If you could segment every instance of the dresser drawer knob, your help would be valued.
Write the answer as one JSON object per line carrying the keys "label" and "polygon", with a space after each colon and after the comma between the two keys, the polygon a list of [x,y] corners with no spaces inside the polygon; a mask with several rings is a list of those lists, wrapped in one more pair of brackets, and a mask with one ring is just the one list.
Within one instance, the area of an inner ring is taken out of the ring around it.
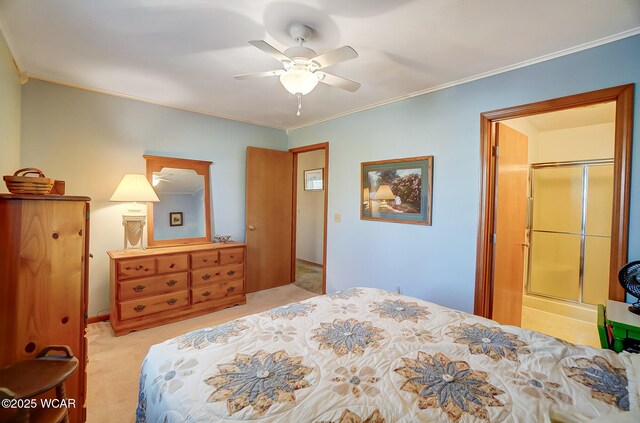
{"label": "dresser drawer knob", "polygon": [[168,306],[169,305],[174,305],[177,301],[178,300],[173,298],[167,301]]}
{"label": "dresser drawer knob", "polygon": [[169,286],[173,286],[177,284],[177,281],[175,280],[170,280],[165,283]]}
{"label": "dresser drawer knob", "polygon": [[143,305],[138,305],[133,309],[137,312],[140,312],[144,310],[147,307]]}
{"label": "dresser drawer knob", "polygon": [[230,257],[232,260],[235,256],[234,255],[230,255]]}
{"label": "dresser drawer knob", "polygon": [[211,295],[211,292],[210,291],[206,291],[201,294],[201,295],[205,297],[209,297],[207,296]]}
{"label": "dresser drawer knob", "polygon": [[203,258],[202,262],[203,261],[204,262],[208,262],[208,259],[207,258]]}
{"label": "dresser drawer knob", "polygon": [[174,268],[176,264],[175,263],[171,263],[169,267],[170,268]]}
{"label": "dresser drawer knob", "polygon": [[145,288],[145,286],[143,285],[138,285],[133,288],[133,290],[136,292],[142,292]]}
{"label": "dresser drawer knob", "polygon": [[202,278],[204,280],[208,280],[212,277],[211,275],[207,273],[208,274],[203,275]]}
{"label": "dresser drawer knob", "polygon": [[236,272],[233,270],[231,270],[227,272],[227,275],[231,276],[235,274]]}
{"label": "dresser drawer knob", "polygon": [[231,286],[227,288],[228,293],[229,292],[231,292],[235,291],[236,287],[235,286]]}

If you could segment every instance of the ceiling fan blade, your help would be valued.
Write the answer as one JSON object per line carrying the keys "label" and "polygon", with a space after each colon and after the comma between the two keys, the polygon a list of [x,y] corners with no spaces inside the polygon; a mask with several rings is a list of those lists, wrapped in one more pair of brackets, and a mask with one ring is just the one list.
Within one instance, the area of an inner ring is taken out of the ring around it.
{"label": "ceiling fan blade", "polygon": [[248,42],[249,43],[280,61],[291,61],[291,59],[285,55],[280,51],[266,42],[262,40],[253,40]]}
{"label": "ceiling fan blade", "polygon": [[284,73],[286,71],[282,70],[273,70],[271,71],[259,72],[235,75],[234,78],[239,80],[257,78],[274,76],[278,76]]}
{"label": "ceiling fan blade", "polygon": [[323,72],[316,72],[324,75],[319,81],[325,84],[338,87],[351,92],[357,91],[360,88],[361,84],[357,82],[341,77]]}
{"label": "ceiling fan blade", "polygon": [[311,60],[319,64],[321,68],[327,67],[348,60],[353,59],[358,57],[358,53],[350,46],[344,46],[339,48],[323,54],[317,56],[312,59]]}

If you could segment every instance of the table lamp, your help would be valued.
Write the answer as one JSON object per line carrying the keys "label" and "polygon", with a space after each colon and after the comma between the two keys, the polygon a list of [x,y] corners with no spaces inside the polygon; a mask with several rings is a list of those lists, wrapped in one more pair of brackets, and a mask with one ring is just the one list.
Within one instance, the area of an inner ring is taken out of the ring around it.
{"label": "table lamp", "polygon": [[127,213],[123,214],[122,222],[124,227],[124,250],[136,248],[143,249],[142,239],[143,231],[146,219],[146,214],[142,212],[142,202],[159,202],[159,199],[152,187],[144,175],[138,174],[126,174],[123,178],[110,199],[110,201],[127,202],[131,202]]}
{"label": "table lamp", "polygon": [[381,184],[383,185],[380,185],[374,197],[375,200],[382,200],[382,204],[387,205],[386,199],[387,200],[391,200],[395,199],[395,196],[392,191],[389,185],[385,184]]}

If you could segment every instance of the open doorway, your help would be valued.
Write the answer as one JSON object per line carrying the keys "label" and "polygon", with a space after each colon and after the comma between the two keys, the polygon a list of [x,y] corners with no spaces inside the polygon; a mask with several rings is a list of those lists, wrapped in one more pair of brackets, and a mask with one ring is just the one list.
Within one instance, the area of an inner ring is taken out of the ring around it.
{"label": "open doorway", "polygon": [[325,294],[326,237],[328,150],[328,142],[289,150],[294,154],[294,199],[292,255],[292,279],[296,286],[318,294]]}
{"label": "open doorway", "polygon": [[[605,304],[608,297],[608,283],[613,192],[613,170],[615,115],[615,102],[608,102],[502,121],[497,124],[496,134],[499,151],[497,161],[496,232],[492,318],[500,323],[511,324],[548,334],[575,343],[600,346],[596,324],[598,304]],[[505,269],[517,268],[517,274],[505,274]],[[512,248],[520,240],[521,249]]]}
{"label": "open doorway", "polygon": [[631,111],[633,86],[624,86],[482,114],[483,173],[484,177],[479,234],[475,313],[504,323],[525,327],[575,342],[597,346],[596,305],[609,299],[624,300],[624,294],[617,282],[616,273],[626,261],[627,227],[631,129]]}

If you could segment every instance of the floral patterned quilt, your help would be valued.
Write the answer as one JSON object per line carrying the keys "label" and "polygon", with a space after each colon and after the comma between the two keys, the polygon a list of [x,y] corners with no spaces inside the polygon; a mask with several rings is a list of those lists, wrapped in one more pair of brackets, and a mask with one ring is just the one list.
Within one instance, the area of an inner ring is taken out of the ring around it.
{"label": "floral patterned quilt", "polygon": [[257,423],[270,422],[455,422],[483,421],[526,422],[548,421],[548,410],[576,413],[589,417],[609,414],[640,407],[640,356],[573,345],[549,336],[496,322],[413,298],[371,288],[353,288],[346,291],[293,303],[216,326],[195,331],[151,347],[142,367],[137,414],[137,423],[216,422],[252,421]]}

